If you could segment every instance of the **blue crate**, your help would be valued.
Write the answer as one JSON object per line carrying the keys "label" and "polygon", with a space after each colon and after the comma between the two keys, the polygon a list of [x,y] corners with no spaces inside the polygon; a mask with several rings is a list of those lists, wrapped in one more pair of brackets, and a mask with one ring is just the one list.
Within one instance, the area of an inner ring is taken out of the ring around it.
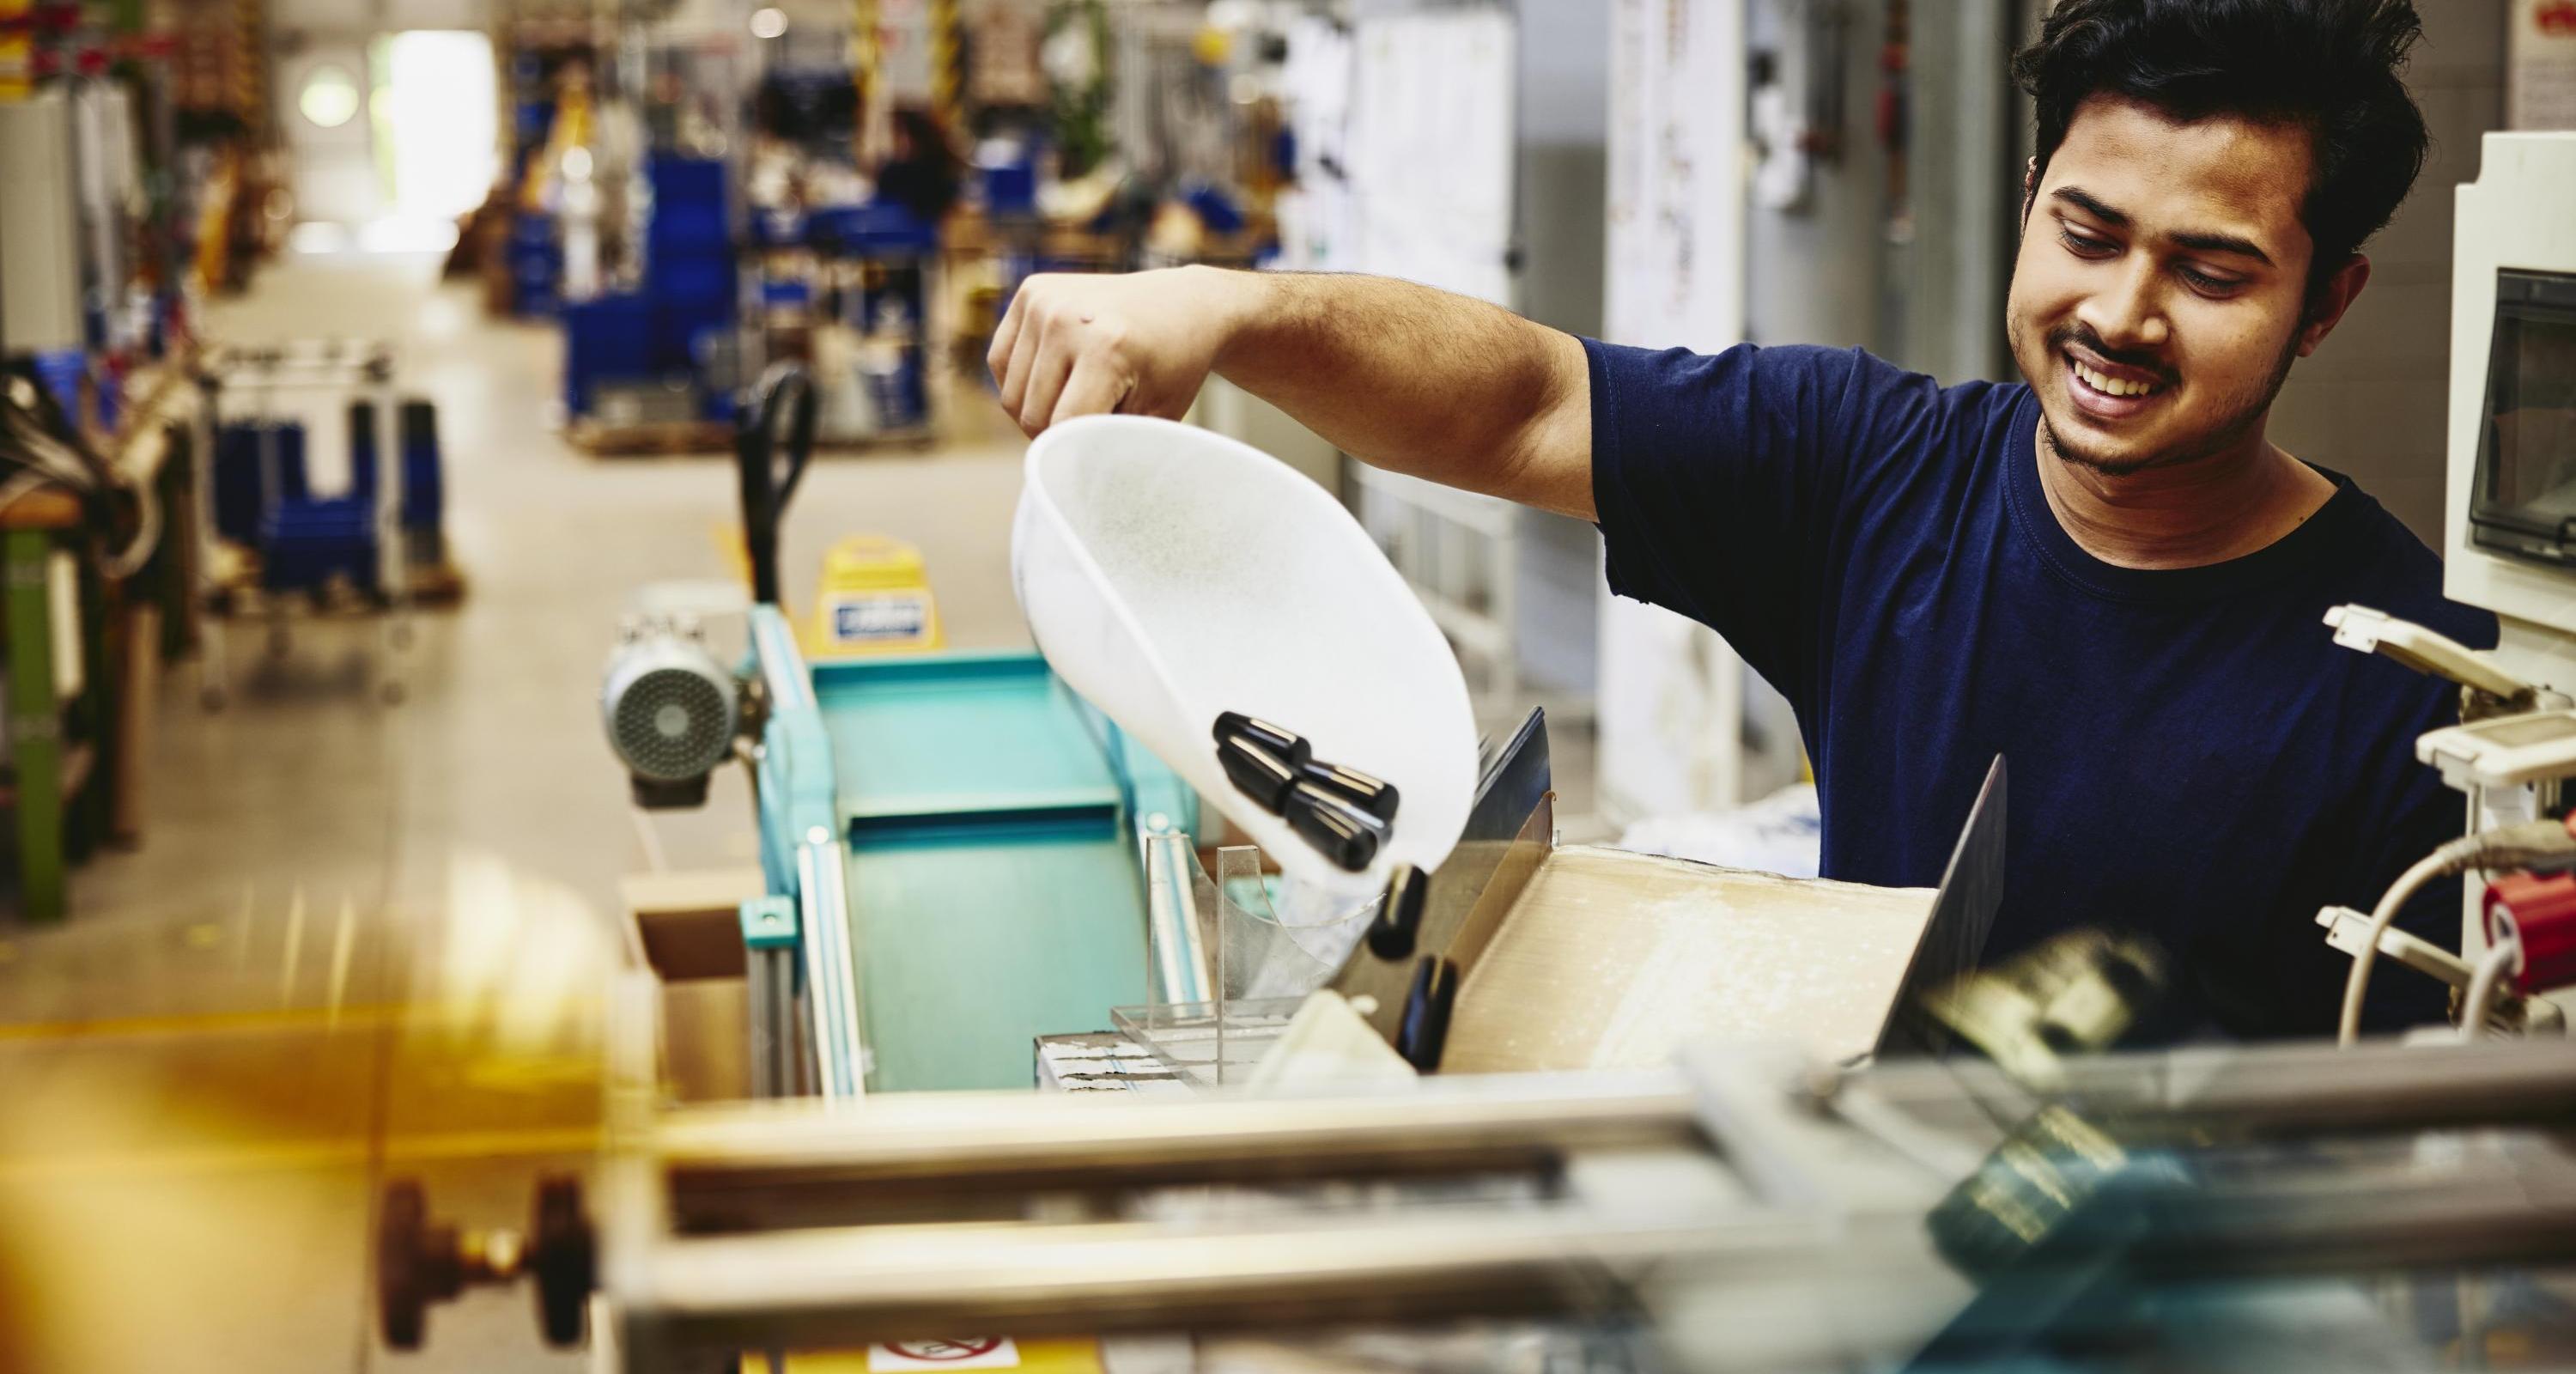
{"label": "blue crate", "polygon": [[692,309],[701,314],[721,309],[729,310],[735,295],[735,271],[730,257],[658,255],[650,259],[645,290],[663,304]]}
{"label": "blue crate", "polygon": [[[223,425],[217,435],[213,480],[216,529],[220,536],[239,543],[255,544],[259,538],[264,513],[277,500],[301,500],[309,496],[305,459],[305,431],[300,423],[237,421]],[[269,493],[261,457],[262,435],[274,434],[279,491]]]}
{"label": "blue crate", "polygon": [[711,204],[721,209],[726,199],[725,164],[721,159],[702,159],[657,153],[649,159],[647,173],[657,209],[683,203]]}
{"label": "blue crate", "polygon": [[656,318],[654,361],[657,369],[668,372],[698,370],[704,357],[704,341],[712,334],[729,333],[732,327],[732,312],[728,309],[709,310],[665,303]]}
{"label": "blue crate", "polygon": [[285,502],[269,511],[260,523],[261,579],[263,588],[272,592],[318,592],[337,576],[364,592],[375,592],[379,586],[377,545],[372,502],[350,497]]}
{"label": "blue crate", "polygon": [[765,307],[780,308],[800,308],[809,304],[813,297],[812,283],[801,278],[789,277],[764,277],[760,286],[760,300]]}
{"label": "blue crate", "polygon": [[979,168],[985,205],[989,213],[998,216],[1028,215],[1036,213],[1037,168],[1033,159],[986,165]]}
{"label": "blue crate", "polygon": [[721,206],[670,205],[656,204],[647,231],[648,258],[675,254],[705,256],[727,254],[731,249],[732,236],[725,209]]}
{"label": "blue crate", "polygon": [[938,228],[896,201],[876,200],[853,206],[832,207],[811,212],[807,240],[819,251],[846,257],[916,256],[937,251]]}
{"label": "blue crate", "polygon": [[404,529],[434,533],[440,531],[443,521],[443,470],[436,425],[436,412],[431,402],[423,399],[405,399],[400,408],[400,438],[403,481],[400,522]]}
{"label": "blue crate", "polygon": [[611,294],[562,307],[565,341],[564,381],[566,410],[574,416],[589,414],[594,386],[601,379],[643,375],[655,372],[657,355],[654,304],[643,295]]}
{"label": "blue crate", "polygon": [[514,258],[521,249],[541,248],[552,254],[560,252],[554,216],[548,212],[522,209],[513,216],[509,242]]}
{"label": "blue crate", "polygon": [[372,502],[377,488],[378,462],[378,421],[373,402],[360,400],[350,402],[347,410],[350,480],[348,494]]}

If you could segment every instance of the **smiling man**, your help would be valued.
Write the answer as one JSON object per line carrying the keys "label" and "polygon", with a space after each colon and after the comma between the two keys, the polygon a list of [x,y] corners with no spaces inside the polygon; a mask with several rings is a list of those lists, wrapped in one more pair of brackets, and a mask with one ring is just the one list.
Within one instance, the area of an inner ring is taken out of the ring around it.
{"label": "smiling man", "polygon": [[[2397,75],[2420,27],[2405,0],[2063,0],[2015,67],[2039,120],[2006,326],[2023,383],[1943,387],[1855,350],[1741,346],[1710,357],[1582,342],[1471,301],[1376,278],[1178,271],[1113,278],[1034,277],[1016,299],[991,352],[1002,400],[1028,431],[1097,411],[1179,415],[1212,370],[1268,398],[1361,460],[1598,521],[1613,588],[1715,627],[1796,706],[1822,792],[1825,874],[1880,885],[1932,884],[1991,756],[2012,760],[2007,892],[1989,958],[2073,927],[2107,927],[2155,939],[2178,975],[2157,1033],[2331,1034],[2343,968],[2312,921],[2328,902],[2368,908],[2399,870],[2460,830],[2460,806],[2411,755],[2414,736],[2454,717],[2443,686],[2329,644],[2322,612],[2354,600],[2490,645],[2492,619],[2442,601],[2438,559],[2320,455],[2290,455],[2265,437],[2269,406],[2297,361],[2322,346],[2370,279],[2361,247],[2407,195],[2427,146],[2422,119]],[[2396,977],[2378,980],[2373,1024],[2440,1015],[2438,988]],[[2423,896],[2406,924],[2447,944],[2456,937],[2457,886]]]}

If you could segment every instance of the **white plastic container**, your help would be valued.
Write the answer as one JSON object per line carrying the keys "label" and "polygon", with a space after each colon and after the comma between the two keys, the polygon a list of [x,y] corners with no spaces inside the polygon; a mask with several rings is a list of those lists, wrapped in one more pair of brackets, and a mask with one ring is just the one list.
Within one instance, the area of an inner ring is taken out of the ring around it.
{"label": "white plastic container", "polygon": [[[1031,445],[1013,540],[1014,586],[1038,647],[1056,673],[1210,799],[1301,886],[1350,897],[1377,893],[1398,864],[1434,869],[1455,845],[1472,801],[1477,769],[1476,731],[1465,684],[1447,641],[1362,527],[1327,491],[1256,449],[1195,427],[1149,418],[1100,415],[1056,425]],[[1318,759],[1366,772],[1397,787],[1400,803],[1389,836],[1365,871],[1347,872],[1232,784],[1220,766],[1211,726],[1221,711],[1244,712],[1305,736]]]}

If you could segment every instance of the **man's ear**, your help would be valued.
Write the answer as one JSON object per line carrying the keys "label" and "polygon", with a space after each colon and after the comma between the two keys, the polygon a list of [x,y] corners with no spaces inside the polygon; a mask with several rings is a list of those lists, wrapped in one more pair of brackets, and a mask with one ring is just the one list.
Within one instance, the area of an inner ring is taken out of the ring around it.
{"label": "man's ear", "polygon": [[2034,206],[2039,177],[2037,162],[2035,156],[2026,161],[2021,212],[2021,225],[2026,229],[2027,221]]}
{"label": "man's ear", "polygon": [[2300,334],[2298,356],[2309,357],[2336,326],[2366,285],[2371,273],[2371,263],[2365,255],[2355,253],[2311,294]]}

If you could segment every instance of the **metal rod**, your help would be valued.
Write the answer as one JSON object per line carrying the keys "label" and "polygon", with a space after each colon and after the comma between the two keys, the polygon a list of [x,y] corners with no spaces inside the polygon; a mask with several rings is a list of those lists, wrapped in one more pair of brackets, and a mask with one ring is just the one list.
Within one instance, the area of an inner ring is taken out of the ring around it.
{"label": "metal rod", "polygon": [[619,1310],[660,1341],[682,1344],[849,1344],[976,1331],[1022,1333],[1275,1327],[1323,1318],[1337,1323],[1480,1313],[1532,1315],[1617,1309],[1624,1301],[1623,1273],[1681,1254],[1766,1275],[1849,1250],[1920,1266],[1901,1246],[1848,1246],[1818,1222],[1762,1215],[1694,1225],[1555,1210],[1392,1221],[1381,1214],[1359,1224],[1180,1234],[1136,1224],[928,1228],[847,1228],[672,1241],[656,1250],[609,1295]]}
{"label": "metal rod", "polygon": [[1401,1096],[1274,1100],[1227,1098],[1108,1100],[1020,1094],[950,1094],[875,1098],[859,1111],[827,1111],[809,1107],[680,1109],[659,1117],[648,1146],[672,1178],[674,1193],[745,1186],[894,1183],[972,1188],[1024,1187],[1060,1180],[1088,1187],[1157,1186],[1192,1178],[1312,1176],[1394,1168],[1521,1168],[1544,1164],[1572,1149],[1702,1145],[1689,1096],[1674,1075],[1536,1075],[1434,1084]]}

